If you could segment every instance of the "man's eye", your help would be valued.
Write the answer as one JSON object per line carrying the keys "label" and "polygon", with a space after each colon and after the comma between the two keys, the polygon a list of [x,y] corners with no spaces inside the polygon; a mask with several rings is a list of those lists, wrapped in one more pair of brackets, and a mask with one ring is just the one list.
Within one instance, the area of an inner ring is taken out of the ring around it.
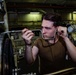
{"label": "man's eye", "polygon": [[52,28],[46,27],[44,28],[49,29],[50,29]]}

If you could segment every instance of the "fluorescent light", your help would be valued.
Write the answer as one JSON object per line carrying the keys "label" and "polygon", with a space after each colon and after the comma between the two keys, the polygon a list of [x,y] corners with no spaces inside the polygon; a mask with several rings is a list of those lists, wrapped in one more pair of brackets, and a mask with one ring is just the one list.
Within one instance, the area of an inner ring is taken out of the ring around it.
{"label": "fluorescent light", "polygon": [[74,11],[72,12],[76,14],[76,11]]}
{"label": "fluorescent light", "polygon": [[30,12],[30,14],[39,14],[41,12]]}

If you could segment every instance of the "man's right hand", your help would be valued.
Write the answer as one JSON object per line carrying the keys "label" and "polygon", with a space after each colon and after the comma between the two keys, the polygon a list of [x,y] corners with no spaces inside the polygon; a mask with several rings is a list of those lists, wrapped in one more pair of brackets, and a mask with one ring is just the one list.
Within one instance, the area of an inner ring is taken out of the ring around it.
{"label": "man's right hand", "polygon": [[32,30],[30,30],[26,28],[22,30],[22,38],[25,40],[26,44],[30,44],[32,41],[31,40],[34,36],[34,32],[33,34]]}

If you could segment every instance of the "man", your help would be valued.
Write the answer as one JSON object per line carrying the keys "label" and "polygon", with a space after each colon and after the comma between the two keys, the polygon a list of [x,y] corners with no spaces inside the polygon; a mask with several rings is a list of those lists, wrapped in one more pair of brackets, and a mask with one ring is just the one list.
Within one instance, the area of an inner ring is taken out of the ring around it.
{"label": "man", "polygon": [[61,25],[61,19],[60,15],[56,14],[47,13],[43,16],[42,25],[42,30],[41,28],[42,37],[40,37],[36,40],[32,46],[31,45],[32,40],[31,42],[31,40],[34,36],[34,34],[31,30],[27,29],[26,28],[22,30],[23,35],[22,36],[25,41],[26,45],[26,51],[25,49],[26,53],[25,51],[26,55],[25,53],[28,63],[33,63],[36,59],[36,58],[39,54],[40,60],[40,71],[41,75],[43,74],[47,74],[58,70],[64,68],[65,68],[66,65],[65,64],[66,58],[65,60],[66,54],[67,52],[73,60],[76,61],[76,48],[72,43],[68,37],[67,28],[62,26]]}

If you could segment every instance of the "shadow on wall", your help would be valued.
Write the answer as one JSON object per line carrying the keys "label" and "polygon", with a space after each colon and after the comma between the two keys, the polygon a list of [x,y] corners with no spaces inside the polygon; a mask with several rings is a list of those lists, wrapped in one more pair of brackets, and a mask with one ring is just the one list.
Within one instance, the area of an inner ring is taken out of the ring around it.
{"label": "shadow on wall", "polygon": [[5,30],[4,26],[2,27],[0,27],[0,33],[4,32]]}
{"label": "shadow on wall", "polygon": [[38,64],[39,61],[37,57],[37,60],[31,65],[27,64],[27,60],[26,62],[25,58],[24,58],[20,60],[18,64],[19,72],[18,70],[18,75],[27,74],[29,73],[30,75],[32,73],[38,75],[39,71],[39,62]]}

